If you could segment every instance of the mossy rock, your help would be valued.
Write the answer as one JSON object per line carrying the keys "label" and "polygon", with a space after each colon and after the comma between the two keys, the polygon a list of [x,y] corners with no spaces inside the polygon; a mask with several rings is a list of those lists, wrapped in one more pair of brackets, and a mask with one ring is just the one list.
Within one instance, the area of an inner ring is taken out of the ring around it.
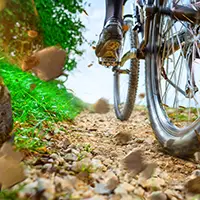
{"label": "mossy rock", "polygon": [[10,94],[6,86],[2,84],[0,84],[0,146],[7,140],[10,138],[10,134],[9,134],[12,130],[13,125],[12,112],[11,101]]}

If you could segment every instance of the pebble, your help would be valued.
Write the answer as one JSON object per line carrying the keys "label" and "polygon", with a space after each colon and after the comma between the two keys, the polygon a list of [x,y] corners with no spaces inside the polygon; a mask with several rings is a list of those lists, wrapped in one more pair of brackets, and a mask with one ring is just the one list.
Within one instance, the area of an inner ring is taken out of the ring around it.
{"label": "pebble", "polygon": [[109,199],[112,200],[121,200],[121,195],[117,194],[115,194]]}
{"label": "pebble", "polygon": [[62,145],[62,148],[67,149],[68,147],[71,143],[69,139],[67,138],[65,138]]}
{"label": "pebble", "polygon": [[107,200],[107,198],[103,196],[97,195],[94,196],[90,198],[84,200]]}
{"label": "pebble", "polygon": [[144,196],[145,191],[144,190],[142,187],[138,187],[134,189],[134,194],[138,195],[139,196]]}
{"label": "pebble", "polygon": [[166,195],[171,199],[173,197],[177,198],[181,200],[183,200],[183,198],[179,192],[178,194],[178,192],[173,190],[167,189],[165,192]]}
{"label": "pebble", "polygon": [[121,183],[121,187],[125,189],[127,192],[131,192],[134,191],[135,187],[130,184],[126,182],[122,182],[124,183]]}
{"label": "pebble", "polygon": [[121,194],[119,195],[127,194],[127,190],[121,185],[123,184],[119,184],[118,186],[114,191],[115,194]]}
{"label": "pebble", "polygon": [[76,161],[78,159],[77,156],[71,153],[69,153],[65,155],[64,158],[65,161]]}
{"label": "pebble", "polygon": [[119,183],[119,179],[118,178],[113,172],[109,171],[107,172],[106,172],[104,176],[106,177],[105,180],[106,188],[110,189],[112,191],[117,187]]}
{"label": "pebble", "polygon": [[58,156],[56,153],[54,153],[50,155],[51,158],[55,160],[59,157]]}
{"label": "pebble", "polygon": [[167,200],[167,198],[166,194],[165,194],[161,191],[155,191],[157,192],[152,192],[149,198],[151,199],[149,200]]}
{"label": "pebble", "polygon": [[196,163],[200,163],[200,152],[196,152],[195,151],[194,156]]}
{"label": "pebble", "polygon": [[100,169],[104,167],[104,166],[101,161],[102,160],[96,159],[92,159],[91,162],[92,166],[93,164],[94,169]]}
{"label": "pebble", "polygon": [[43,164],[43,169],[47,169],[47,170],[51,169],[53,165],[49,163],[48,163],[44,165]]}
{"label": "pebble", "polygon": [[117,143],[117,144],[121,144],[122,145],[126,144],[131,140],[132,136],[131,132],[129,131],[122,131],[118,132],[115,136],[114,134],[114,138]]}

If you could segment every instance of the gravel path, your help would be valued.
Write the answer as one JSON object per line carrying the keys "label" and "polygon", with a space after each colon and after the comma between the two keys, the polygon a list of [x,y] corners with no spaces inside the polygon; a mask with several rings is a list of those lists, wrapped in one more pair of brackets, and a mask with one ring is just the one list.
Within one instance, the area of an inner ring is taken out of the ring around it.
{"label": "gravel path", "polygon": [[[200,193],[200,182],[199,178],[200,172],[198,163],[186,160],[175,158],[164,153],[157,142],[150,126],[146,110],[138,108],[132,115],[131,119],[126,122],[121,122],[116,119],[113,111],[103,114],[92,113],[88,111],[84,111],[78,116],[73,124],[64,123],[57,125],[57,133],[52,135],[47,135],[46,139],[48,143],[48,150],[53,153],[50,155],[42,155],[38,157],[30,157],[24,161],[28,178],[20,184],[25,184],[24,189],[19,194],[19,199],[58,199],[111,200],[143,200],[147,199],[152,200],[195,200],[200,199],[198,192]],[[129,164],[125,165],[126,160]],[[131,157],[130,161],[127,157]],[[13,187],[19,187],[19,185]]]}

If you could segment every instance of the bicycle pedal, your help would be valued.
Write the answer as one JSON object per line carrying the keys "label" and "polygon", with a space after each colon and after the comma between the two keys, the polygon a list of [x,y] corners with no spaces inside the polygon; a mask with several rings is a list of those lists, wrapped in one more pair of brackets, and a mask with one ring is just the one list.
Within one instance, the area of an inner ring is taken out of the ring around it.
{"label": "bicycle pedal", "polygon": [[120,64],[120,62],[114,58],[99,58],[99,64],[104,65],[102,66],[110,67],[110,66],[114,67]]}

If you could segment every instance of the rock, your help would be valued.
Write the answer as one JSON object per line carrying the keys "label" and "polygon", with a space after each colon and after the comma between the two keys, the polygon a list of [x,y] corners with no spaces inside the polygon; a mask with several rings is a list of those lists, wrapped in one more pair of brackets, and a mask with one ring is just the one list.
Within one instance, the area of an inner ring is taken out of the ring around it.
{"label": "rock", "polygon": [[155,191],[157,192],[152,192],[149,198],[151,199],[149,200],[167,200],[167,197],[163,192],[159,191]]}
{"label": "rock", "polygon": [[119,183],[118,177],[113,173],[113,172],[109,171],[105,173],[105,180],[104,180],[106,185],[106,189],[107,188],[112,191],[116,188]]}
{"label": "rock", "polygon": [[107,158],[108,159],[104,159],[103,164],[107,166],[111,165],[112,164],[112,160]]}
{"label": "rock", "polygon": [[51,170],[50,169],[52,168],[52,164],[48,163],[47,162],[44,166],[43,164],[43,169]]}
{"label": "rock", "polygon": [[69,153],[65,155],[64,158],[65,161],[76,161],[78,159],[76,155],[71,153]]}
{"label": "rock", "polygon": [[[31,198],[36,199],[36,198],[52,200],[54,199],[55,191],[55,187],[53,183],[49,180],[44,178],[40,178],[35,181],[35,182],[25,185],[23,189],[21,190],[20,190],[19,194],[20,198],[25,198],[25,200],[27,196],[31,196]],[[39,197],[37,196],[40,195]]]}
{"label": "rock", "polygon": [[122,182],[124,183],[121,183],[121,187],[125,189],[127,192],[131,192],[134,191],[135,187],[130,184],[126,182]]}
{"label": "rock", "polygon": [[71,152],[76,155],[77,155],[81,152],[75,149],[72,149]]}
{"label": "rock", "polygon": [[93,175],[93,179],[97,181],[99,182],[97,183],[96,181],[95,186],[95,192],[101,194],[109,194],[118,186],[119,182],[118,177],[111,171],[107,171],[104,175],[103,173],[97,174],[95,176],[95,172]]}
{"label": "rock", "polygon": [[52,153],[50,156],[52,159],[57,160],[59,156],[55,153]]}
{"label": "rock", "polygon": [[121,200],[121,195],[117,194],[116,194],[112,195],[113,196],[109,199],[112,200]]}
{"label": "rock", "polygon": [[90,198],[84,200],[107,200],[107,198],[103,196],[97,195],[94,196]]}
{"label": "rock", "polygon": [[155,178],[151,178],[149,179],[145,182],[144,183],[142,186],[145,188],[150,189],[148,190],[155,191],[160,190],[163,188],[161,187],[166,185],[165,180],[158,177]]}
{"label": "rock", "polygon": [[94,192],[90,190],[89,190],[85,192],[84,192],[82,196],[83,196],[84,200],[86,198],[92,198],[90,197],[94,196]]}
{"label": "rock", "polygon": [[198,169],[192,172],[192,177],[195,178],[200,176],[200,170]]}
{"label": "rock", "polygon": [[128,194],[123,194],[125,195],[121,195],[121,199],[119,200],[135,200],[132,196]]}
{"label": "rock", "polygon": [[19,195],[20,199],[26,198],[24,197],[31,195],[29,196],[33,196],[36,192],[36,189],[38,185],[38,182],[36,181],[25,185],[22,191],[21,189],[19,192]]}
{"label": "rock", "polygon": [[136,138],[135,141],[136,142],[140,144],[144,142],[144,139],[142,138]]}
{"label": "rock", "polygon": [[48,159],[48,163],[53,163],[55,161],[52,159]]}
{"label": "rock", "polygon": [[184,199],[180,193],[176,191],[168,189],[165,191],[165,194],[169,197],[167,198],[172,199],[174,197],[180,200],[184,200]]}
{"label": "rock", "polygon": [[195,151],[194,156],[196,163],[200,163],[200,152],[196,152]]}
{"label": "rock", "polygon": [[110,194],[112,191],[106,187],[107,186],[103,183],[95,183],[95,186],[94,191],[99,194],[104,194],[105,195],[106,194]]}
{"label": "rock", "polygon": [[134,189],[134,194],[140,196],[144,196],[144,195],[145,192],[143,188],[139,187],[138,187]]}
{"label": "rock", "polygon": [[91,159],[87,158],[85,158],[79,161],[73,162],[71,169],[72,171],[77,172],[83,171],[83,168],[89,172],[92,172],[94,170],[91,162]]}
{"label": "rock", "polygon": [[118,132],[115,136],[114,134],[115,141],[116,139],[117,144],[122,144],[123,145],[128,143],[128,141],[130,141],[132,137],[132,135],[130,131],[122,131]]}
{"label": "rock", "polygon": [[104,166],[101,161],[101,160],[93,158],[91,162],[91,164],[92,164],[94,169],[97,170],[98,169],[102,169]]}
{"label": "rock", "polygon": [[108,101],[109,100],[107,100],[103,98],[99,99],[95,104],[92,105],[94,106],[92,106],[95,113],[104,114],[109,112],[110,108]]}
{"label": "rock", "polygon": [[1,79],[0,80],[0,117],[0,146],[7,140],[8,140],[10,136],[9,134],[12,130],[13,126],[12,112],[11,103],[11,99],[10,94],[7,88],[3,83]]}
{"label": "rock", "polygon": [[126,195],[127,194],[127,190],[124,188],[122,184],[119,184],[118,186],[114,191],[115,194]]}
{"label": "rock", "polygon": [[67,138],[65,138],[63,142],[63,146],[61,146],[65,149],[69,148],[68,147],[71,143],[69,139]]}
{"label": "rock", "polygon": [[62,190],[66,192],[67,193],[71,194],[74,190],[73,184],[72,183],[67,177],[63,178],[56,176],[55,179],[55,184],[58,185],[60,184]]}

